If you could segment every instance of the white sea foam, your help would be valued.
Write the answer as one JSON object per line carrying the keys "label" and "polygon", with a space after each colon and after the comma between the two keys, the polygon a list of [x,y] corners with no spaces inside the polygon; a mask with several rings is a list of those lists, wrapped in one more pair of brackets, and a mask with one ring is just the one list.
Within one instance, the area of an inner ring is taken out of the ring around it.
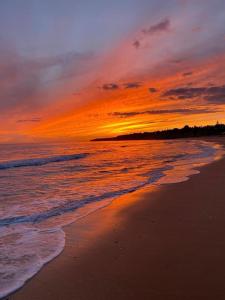
{"label": "white sea foam", "polygon": [[63,250],[65,243],[65,235],[62,229],[46,230],[42,231],[24,226],[25,227],[17,227],[7,228],[7,234],[1,235],[0,246],[1,251],[0,254],[0,298],[5,296],[21,287],[26,281],[28,279],[35,275],[41,268],[44,264],[56,257]]}

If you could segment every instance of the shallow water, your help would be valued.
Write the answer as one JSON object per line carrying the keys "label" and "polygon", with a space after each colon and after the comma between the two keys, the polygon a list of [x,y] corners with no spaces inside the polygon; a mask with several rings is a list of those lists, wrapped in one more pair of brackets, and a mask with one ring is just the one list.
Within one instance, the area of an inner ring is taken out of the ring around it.
{"label": "shallow water", "polygon": [[64,247],[65,241],[64,226],[111,202],[115,198],[127,193],[135,191],[149,185],[155,185],[182,181],[187,179],[189,175],[196,173],[196,168],[214,160],[222,151],[218,145],[198,140],[184,140],[174,141],[142,141],[87,143],[37,145],[33,144],[25,145],[1,145],[0,152],[0,297],[4,296],[23,285],[26,280],[38,272],[42,266],[60,253]]}

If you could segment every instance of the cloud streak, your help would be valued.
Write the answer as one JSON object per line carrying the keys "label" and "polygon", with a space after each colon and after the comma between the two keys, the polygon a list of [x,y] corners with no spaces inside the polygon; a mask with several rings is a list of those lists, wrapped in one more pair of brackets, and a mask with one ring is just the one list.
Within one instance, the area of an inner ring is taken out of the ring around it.
{"label": "cloud streak", "polygon": [[141,82],[129,82],[124,84],[125,89],[130,89],[142,87],[140,86],[142,85]]}
{"label": "cloud streak", "polygon": [[29,119],[20,119],[15,122],[19,123],[31,123],[40,122],[41,120],[41,118],[33,118]]}
{"label": "cloud streak", "polygon": [[147,35],[153,35],[155,34],[169,31],[171,24],[171,22],[169,18],[166,18],[157,23],[152,25],[148,28],[143,29],[142,32]]}
{"label": "cloud streak", "polygon": [[142,35],[133,42],[133,46],[137,49],[139,49],[140,48],[143,41],[144,40],[148,37],[146,36],[153,36],[159,34],[166,33],[164,32],[169,32],[171,26],[171,22],[169,18],[165,18],[163,19],[157,23],[154,24],[147,28],[142,29],[141,31]]}
{"label": "cloud streak", "polygon": [[218,110],[214,109],[206,109],[204,108],[200,109],[194,108],[192,109],[173,109],[155,110],[142,111],[124,112],[117,112],[109,113],[109,115],[121,118],[127,118],[142,115],[155,115],[174,114],[179,114],[183,115],[183,114],[187,115],[186,114],[192,115],[190,114],[205,114],[218,112]]}

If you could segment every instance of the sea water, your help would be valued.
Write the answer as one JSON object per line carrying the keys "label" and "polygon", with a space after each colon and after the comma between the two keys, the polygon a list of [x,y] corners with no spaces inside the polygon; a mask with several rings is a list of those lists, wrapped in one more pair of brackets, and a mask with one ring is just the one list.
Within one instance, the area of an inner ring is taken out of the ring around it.
{"label": "sea water", "polygon": [[171,140],[169,141],[145,141],[107,142],[62,143],[50,144],[32,144],[0,145],[0,298],[19,288],[31,277],[38,272],[43,265],[54,258],[63,250],[65,243],[65,235],[62,227],[110,203],[113,199],[151,185],[156,185],[187,180],[190,175],[196,173],[199,167],[214,160],[222,151],[218,145],[198,140]]}

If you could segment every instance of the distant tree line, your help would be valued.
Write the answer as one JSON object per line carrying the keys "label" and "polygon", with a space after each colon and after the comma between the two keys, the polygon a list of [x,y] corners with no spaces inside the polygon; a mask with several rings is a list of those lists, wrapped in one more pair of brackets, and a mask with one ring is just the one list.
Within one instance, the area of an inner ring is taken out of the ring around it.
{"label": "distant tree line", "polygon": [[116,136],[117,137],[107,138],[98,138],[91,141],[107,141],[140,140],[159,140],[174,139],[185,138],[202,137],[213,136],[224,135],[225,133],[225,125],[217,122],[217,125],[197,126],[191,127],[187,125],[186,125],[182,128],[177,128],[159,131],[150,132],[136,133],[129,134]]}

